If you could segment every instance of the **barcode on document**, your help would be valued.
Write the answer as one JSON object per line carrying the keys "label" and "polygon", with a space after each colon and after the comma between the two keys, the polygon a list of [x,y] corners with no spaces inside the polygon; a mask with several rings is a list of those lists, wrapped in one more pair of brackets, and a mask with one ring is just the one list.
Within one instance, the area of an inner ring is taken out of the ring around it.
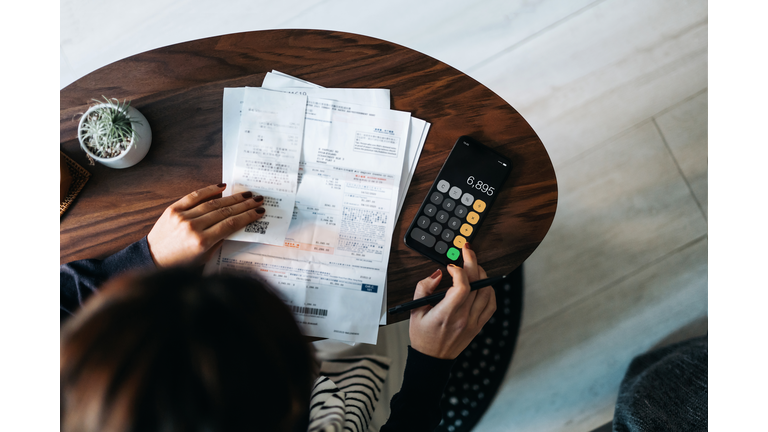
{"label": "barcode on document", "polygon": [[245,230],[246,233],[250,233],[265,234],[268,226],[269,225],[269,221],[258,220],[260,221],[255,221],[246,225]]}
{"label": "barcode on document", "polygon": [[291,308],[294,313],[302,314],[305,315],[326,316],[328,315],[328,310],[324,309],[295,306],[293,306],[292,304]]}

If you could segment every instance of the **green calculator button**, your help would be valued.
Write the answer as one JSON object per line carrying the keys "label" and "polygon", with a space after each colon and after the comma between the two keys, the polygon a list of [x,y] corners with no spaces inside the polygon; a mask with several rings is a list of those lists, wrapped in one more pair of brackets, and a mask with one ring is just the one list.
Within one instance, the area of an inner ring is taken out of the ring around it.
{"label": "green calculator button", "polygon": [[451,247],[447,252],[447,257],[452,260],[454,261],[457,260],[460,255],[460,251],[457,249],[453,247]]}

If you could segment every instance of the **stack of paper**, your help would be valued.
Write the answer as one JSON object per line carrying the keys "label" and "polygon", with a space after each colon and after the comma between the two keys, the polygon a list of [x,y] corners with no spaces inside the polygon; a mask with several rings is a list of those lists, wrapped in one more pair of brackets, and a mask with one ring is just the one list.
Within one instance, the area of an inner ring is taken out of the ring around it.
{"label": "stack of paper", "polygon": [[206,273],[230,270],[245,271],[266,282],[293,311],[304,334],[350,342],[377,343],[378,325],[386,323],[386,273],[393,231],[430,125],[406,112],[389,109],[390,95],[387,89],[329,89],[274,71],[267,74],[261,88],[228,88],[224,89],[222,142],[223,146],[222,181],[228,184],[224,196],[248,190],[264,196],[266,213],[263,218],[230,237],[206,266]]}

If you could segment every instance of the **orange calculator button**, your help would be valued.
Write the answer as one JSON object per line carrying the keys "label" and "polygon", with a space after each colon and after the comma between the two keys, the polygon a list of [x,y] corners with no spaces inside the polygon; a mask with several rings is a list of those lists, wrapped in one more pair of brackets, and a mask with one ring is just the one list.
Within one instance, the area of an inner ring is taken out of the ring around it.
{"label": "orange calculator button", "polygon": [[467,221],[474,225],[475,224],[479,221],[479,216],[477,213],[473,212],[469,212],[469,213],[467,216]]}
{"label": "orange calculator button", "polygon": [[466,240],[464,237],[460,236],[456,236],[454,239],[453,243],[457,248],[461,249],[466,242]]}
{"label": "orange calculator button", "polygon": [[486,207],[486,203],[483,201],[478,199],[474,202],[473,207],[478,213],[482,213],[485,209]]}
{"label": "orange calculator button", "polygon": [[473,231],[473,227],[470,225],[465,223],[465,224],[462,225],[460,229],[461,234],[465,236],[465,237],[469,237],[472,233]]}

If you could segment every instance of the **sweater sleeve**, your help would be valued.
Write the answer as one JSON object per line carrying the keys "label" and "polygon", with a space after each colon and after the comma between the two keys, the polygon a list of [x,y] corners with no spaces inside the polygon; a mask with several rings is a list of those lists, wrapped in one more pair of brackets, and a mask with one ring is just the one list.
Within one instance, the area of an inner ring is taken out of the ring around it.
{"label": "sweater sleeve", "polygon": [[402,431],[417,431],[421,432],[434,430],[440,423],[442,416],[440,405],[442,394],[450,376],[450,371],[455,361],[439,359],[423,354],[409,346],[402,386],[400,392],[394,395],[390,403],[391,413],[387,422],[380,430],[381,432]]}
{"label": "sweater sleeve", "polygon": [[88,259],[71,262],[60,266],[60,324],[62,324],[79,309],[88,298],[101,287],[101,285],[109,279],[119,274],[133,269],[144,268],[154,269],[156,267],[150,253],[147,238],[145,237],[124,249],[102,260]]}

